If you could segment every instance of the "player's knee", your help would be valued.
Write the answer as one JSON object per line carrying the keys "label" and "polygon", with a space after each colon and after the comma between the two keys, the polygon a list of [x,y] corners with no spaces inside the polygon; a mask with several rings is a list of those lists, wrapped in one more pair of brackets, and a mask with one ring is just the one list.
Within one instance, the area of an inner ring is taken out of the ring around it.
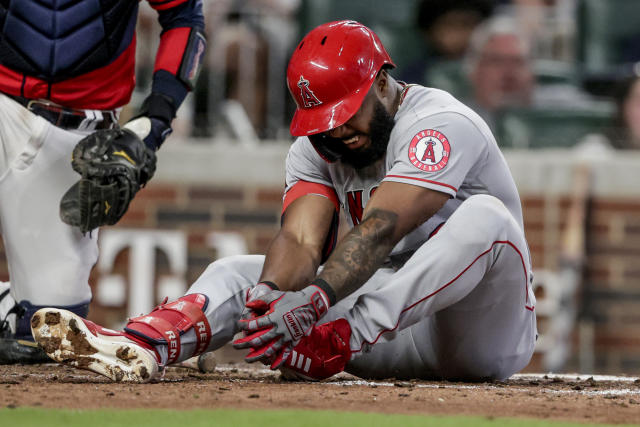
{"label": "player's knee", "polygon": [[231,272],[242,271],[250,265],[253,265],[255,262],[254,258],[257,256],[253,255],[234,255],[218,259],[210,264],[207,268],[207,273],[212,272]]}
{"label": "player's knee", "polygon": [[229,268],[233,269],[236,266],[242,263],[247,256],[245,255],[232,255],[234,256],[229,256],[218,259],[211,263],[208,268],[216,269],[217,268]]}
{"label": "player's knee", "polygon": [[193,284],[190,288],[190,292],[204,292],[214,287],[222,286],[243,288],[249,284],[255,284],[259,276],[264,260],[264,256],[260,255],[236,255],[222,258],[217,260],[210,264],[197,280]]}
{"label": "player's knee", "polygon": [[488,217],[499,217],[501,218],[510,216],[510,213],[502,201],[493,196],[484,194],[477,194],[468,198],[464,203],[470,206],[475,211]]}
{"label": "player's knee", "polygon": [[470,214],[473,219],[474,227],[481,228],[494,232],[502,230],[513,225],[514,221],[510,211],[506,207],[498,198],[488,195],[473,195],[462,204]]}

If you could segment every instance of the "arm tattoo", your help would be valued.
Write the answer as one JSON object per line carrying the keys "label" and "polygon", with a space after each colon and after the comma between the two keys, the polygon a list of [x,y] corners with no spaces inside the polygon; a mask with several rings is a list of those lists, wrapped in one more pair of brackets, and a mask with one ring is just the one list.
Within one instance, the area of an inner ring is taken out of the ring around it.
{"label": "arm tattoo", "polygon": [[318,277],[328,282],[335,290],[338,299],[342,299],[360,287],[379,267],[385,259],[395,244],[393,235],[397,222],[398,215],[389,211],[374,209],[364,218],[362,222],[348,233],[325,264],[324,268]]}

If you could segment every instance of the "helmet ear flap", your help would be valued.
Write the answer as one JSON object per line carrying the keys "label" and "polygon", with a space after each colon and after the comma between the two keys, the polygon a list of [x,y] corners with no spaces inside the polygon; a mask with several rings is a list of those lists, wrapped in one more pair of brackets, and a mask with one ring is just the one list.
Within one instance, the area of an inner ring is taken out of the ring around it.
{"label": "helmet ear flap", "polygon": [[323,159],[328,162],[331,163],[341,159],[342,155],[340,149],[343,145],[341,140],[336,138],[331,137],[325,133],[321,133],[307,136],[314,148]]}

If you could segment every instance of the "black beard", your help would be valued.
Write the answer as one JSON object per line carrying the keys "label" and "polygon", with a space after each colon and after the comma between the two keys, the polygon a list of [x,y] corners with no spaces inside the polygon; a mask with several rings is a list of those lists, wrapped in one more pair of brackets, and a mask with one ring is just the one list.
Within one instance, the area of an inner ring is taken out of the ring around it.
{"label": "black beard", "polygon": [[381,102],[378,99],[374,108],[374,114],[370,124],[370,133],[369,135],[371,143],[368,147],[364,147],[355,150],[351,150],[345,147],[342,151],[340,161],[357,169],[361,169],[370,165],[383,157],[386,153],[387,148],[391,132],[395,124],[394,118],[388,112]]}

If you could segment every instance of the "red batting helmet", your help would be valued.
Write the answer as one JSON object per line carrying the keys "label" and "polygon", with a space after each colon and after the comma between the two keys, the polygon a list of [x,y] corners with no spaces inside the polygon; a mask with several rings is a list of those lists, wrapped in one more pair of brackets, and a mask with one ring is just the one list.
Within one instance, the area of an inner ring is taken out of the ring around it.
{"label": "red batting helmet", "polygon": [[383,65],[387,64],[395,66],[376,34],[364,25],[354,21],[337,21],[318,26],[305,36],[295,50],[289,62],[287,73],[288,88],[298,105],[290,126],[290,131],[293,136],[306,136],[323,132],[338,127],[350,119],[357,111]]}

